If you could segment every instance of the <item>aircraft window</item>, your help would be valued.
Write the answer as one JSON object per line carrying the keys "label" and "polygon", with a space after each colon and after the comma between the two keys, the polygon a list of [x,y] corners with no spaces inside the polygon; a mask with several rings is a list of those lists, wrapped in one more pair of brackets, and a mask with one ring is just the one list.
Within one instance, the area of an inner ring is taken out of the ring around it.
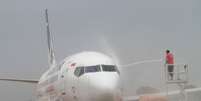
{"label": "aircraft window", "polygon": [[77,67],[74,72],[74,75],[79,76],[80,70],[80,69],[81,68]]}
{"label": "aircraft window", "polygon": [[84,67],[77,67],[75,70],[74,75],[77,75],[75,76],[79,77],[84,74]]}
{"label": "aircraft window", "polygon": [[118,72],[119,74],[119,71],[115,65],[102,65],[101,64],[102,68],[103,71],[112,72]]}
{"label": "aircraft window", "polygon": [[100,72],[101,71],[100,66],[101,65],[97,65],[95,66],[89,66],[85,67],[85,73],[96,72]]}
{"label": "aircraft window", "polygon": [[80,71],[79,76],[83,75],[84,73],[84,67],[79,67],[81,68]]}

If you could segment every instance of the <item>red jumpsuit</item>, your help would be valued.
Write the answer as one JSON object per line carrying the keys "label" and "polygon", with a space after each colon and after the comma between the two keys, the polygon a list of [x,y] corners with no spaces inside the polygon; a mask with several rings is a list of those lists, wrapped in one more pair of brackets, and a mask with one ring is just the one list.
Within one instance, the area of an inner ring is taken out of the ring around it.
{"label": "red jumpsuit", "polygon": [[174,55],[171,53],[167,53],[166,56],[166,63],[168,67],[168,71],[172,81],[173,77],[173,76],[174,72],[173,74],[174,68],[174,64],[173,66],[174,62]]}

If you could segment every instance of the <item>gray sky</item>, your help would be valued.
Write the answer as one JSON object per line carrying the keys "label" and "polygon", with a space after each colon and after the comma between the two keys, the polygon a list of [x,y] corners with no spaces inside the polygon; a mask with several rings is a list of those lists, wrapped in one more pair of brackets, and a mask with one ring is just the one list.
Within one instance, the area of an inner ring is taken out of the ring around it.
{"label": "gray sky", "polygon": [[[198,86],[201,85],[200,78],[200,68],[201,46],[199,45],[201,42],[201,13],[201,0],[0,0],[0,50],[1,48],[0,57],[0,77],[9,77],[33,79],[39,79],[40,75],[47,69],[47,50],[43,9],[48,8],[49,10],[51,28],[54,38],[54,44],[57,60],[61,60],[67,56],[78,52],[90,50],[102,52],[118,58],[121,64],[125,64],[139,60],[152,59],[158,59],[162,58],[164,54],[164,50],[168,49],[172,50],[178,63],[187,63],[191,65],[190,76],[192,83]],[[136,65],[127,69],[123,68],[123,74],[125,90],[130,94],[136,91],[129,91],[128,87],[135,89],[146,84],[150,86],[162,86],[162,82],[159,77],[160,71],[156,68],[161,68],[162,64],[156,63],[150,64]],[[34,85],[30,85],[17,83],[5,82],[0,81],[0,99],[6,101],[29,101],[32,97]],[[129,79],[131,75],[133,79]]]}

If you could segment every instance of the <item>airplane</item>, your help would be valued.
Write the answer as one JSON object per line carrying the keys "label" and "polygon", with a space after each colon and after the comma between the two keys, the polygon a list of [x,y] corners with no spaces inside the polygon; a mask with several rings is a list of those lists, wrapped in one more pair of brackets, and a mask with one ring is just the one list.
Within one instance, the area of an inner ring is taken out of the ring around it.
{"label": "airplane", "polygon": [[101,53],[95,52],[83,52],[67,57],[61,62],[57,64],[55,58],[54,54],[51,34],[49,29],[48,12],[46,8],[45,13],[47,33],[47,38],[49,62],[49,69],[43,74],[39,80],[31,80],[13,79],[9,78],[5,79],[0,79],[0,80],[11,81],[24,82],[29,83],[33,83],[37,84],[36,92],[37,94],[37,100],[40,101],[96,101],[122,101],[121,93],[120,72],[114,61],[108,56],[105,55]]}
{"label": "airplane", "polygon": [[[21,82],[37,84],[36,93],[36,97],[37,101],[139,101],[140,96],[134,96],[125,98],[122,93],[123,87],[120,78],[121,71],[120,71],[118,66],[115,62],[111,57],[104,54],[98,52],[88,51],[75,54],[67,57],[59,63],[57,63],[55,57],[53,48],[53,44],[51,34],[49,28],[48,14],[48,10],[46,8],[45,13],[47,33],[47,37],[49,64],[49,69],[43,74],[39,80],[16,79],[8,78],[4,78],[0,80],[9,81]],[[173,92],[172,95],[178,95],[180,92]],[[157,94],[161,96],[161,93]],[[201,89],[197,90],[201,91]]]}

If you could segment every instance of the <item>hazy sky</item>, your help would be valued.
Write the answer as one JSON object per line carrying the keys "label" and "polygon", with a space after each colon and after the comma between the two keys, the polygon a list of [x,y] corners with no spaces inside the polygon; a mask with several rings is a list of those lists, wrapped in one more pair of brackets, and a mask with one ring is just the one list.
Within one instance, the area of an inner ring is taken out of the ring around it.
{"label": "hazy sky", "polygon": [[[38,79],[43,72],[48,69],[47,55],[46,34],[44,19],[44,9],[48,8],[49,12],[51,28],[54,38],[54,45],[57,60],[61,60],[67,56],[82,51],[97,51],[105,53],[116,58],[118,57],[120,64],[125,64],[136,61],[148,59],[158,59],[163,58],[164,52],[167,49],[172,50],[178,63],[186,63],[190,64],[190,78],[193,84],[198,86],[201,85],[200,75],[201,71],[200,63],[201,41],[201,1],[199,0],[0,0],[0,66],[0,77],[7,77],[33,79]],[[134,67],[123,68],[122,74],[124,81],[125,90],[131,93],[136,91],[129,91],[129,88],[133,87],[133,89],[146,85],[151,86],[163,86],[160,80],[160,69],[163,63],[154,63],[132,66]],[[34,91],[34,85],[24,84],[9,82],[4,82],[0,81],[0,97],[2,101],[30,101],[31,98]]]}

